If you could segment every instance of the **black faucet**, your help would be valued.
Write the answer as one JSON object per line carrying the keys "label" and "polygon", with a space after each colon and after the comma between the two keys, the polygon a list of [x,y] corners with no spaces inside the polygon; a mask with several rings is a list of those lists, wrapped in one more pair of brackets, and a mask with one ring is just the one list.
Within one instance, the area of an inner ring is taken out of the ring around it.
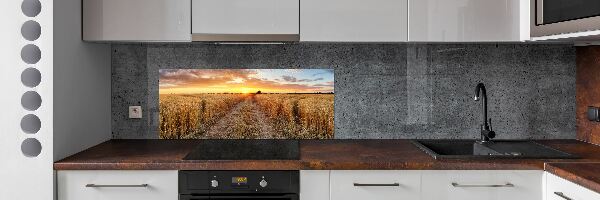
{"label": "black faucet", "polygon": [[[492,129],[491,124],[491,119],[489,119],[489,123],[488,124],[487,109],[487,98],[486,89],[483,83],[478,83],[476,87],[474,99],[475,101],[479,101],[480,99],[484,99],[482,100],[483,118],[483,123],[481,126],[481,142],[488,142],[493,138],[495,137],[495,133]],[[480,94],[481,91],[481,96]]]}

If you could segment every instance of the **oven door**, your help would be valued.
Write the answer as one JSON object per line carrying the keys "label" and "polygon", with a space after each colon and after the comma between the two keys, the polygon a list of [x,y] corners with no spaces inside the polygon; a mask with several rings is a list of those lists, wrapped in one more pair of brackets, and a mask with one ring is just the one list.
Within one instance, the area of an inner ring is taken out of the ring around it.
{"label": "oven door", "polygon": [[247,195],[233,195],[227,196],[229,195],[210,196],[188,195],[180,195],[180,200],[206,200],[210,199],[225,200],[299,200],[299,198],[297,194],[293,194],[273,195],[255,195],[249,194]]}
{"label": "oven door", "polygon": [[532,14],[532,28],[531,32],[534,37],[553,35],[596,30],[600,29],[600,0],[531,0]]}

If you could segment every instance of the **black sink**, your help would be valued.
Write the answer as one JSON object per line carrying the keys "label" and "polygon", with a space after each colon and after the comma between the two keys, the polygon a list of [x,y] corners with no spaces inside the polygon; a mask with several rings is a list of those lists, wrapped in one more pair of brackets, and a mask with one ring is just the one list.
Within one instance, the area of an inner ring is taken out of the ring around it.
{"label": "black sink", "polygon": [[480,158],[484,159],[495,158],[538,159],[573,159],[578,157],[568,153],[554,149],[532,141],[518,140],[496,140],[489,142],[481,143],[474,140],[413,140],[412,143],[436,159],[475,159]]}

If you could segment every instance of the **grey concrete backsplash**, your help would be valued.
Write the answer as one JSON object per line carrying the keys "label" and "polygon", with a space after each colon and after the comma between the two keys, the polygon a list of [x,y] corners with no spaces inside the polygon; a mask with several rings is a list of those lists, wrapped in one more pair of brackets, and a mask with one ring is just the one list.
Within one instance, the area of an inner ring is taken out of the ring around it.
{"label": "grey concrete backsplash", "polygon": [[[330,68],[335,70],[335,139],[420,138],[444,139],[457,138],[478,138],[481,121],[481,102],[474,102],[473,97],[476,84],[481,81],[486,84],[488,96],[489,114],[498,139],[544,139],[575,138],[575,48],[568,45],[522,44],[320,44],[302,44],[282,45],[235,45],[191,44],[113,45],[112,62],[112,133],[115,139],[135,139],[158,138],[158,89],[159,69],[212,68],[242,68],[263,69],[286,68]],[[128,119],[127,108],[131,105],[142,105],[144,119]]]}

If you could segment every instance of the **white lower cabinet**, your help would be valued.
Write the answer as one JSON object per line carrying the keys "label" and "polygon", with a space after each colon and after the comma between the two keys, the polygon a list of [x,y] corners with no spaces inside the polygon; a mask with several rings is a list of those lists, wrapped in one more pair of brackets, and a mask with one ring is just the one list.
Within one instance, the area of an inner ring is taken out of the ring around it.
{"label": "white lower cabinet", "polygon": [[546,172],[545,175],[546,186],[545,191],[545,200],[600,200],[600,194],[583,187],[572,182],[566,180],[557,176]]}
{"label": "white lower cabinet", "polygon": [[421,188],[420,181],[420,171],[408,171],[392,170],[388,171],[378,170],[370,170],[366,171],[356,170],[349,171],[341,170],[335,170],[331,172],[330,178],[331,200],[405,200],[418,200],[420,195]]}
{"label": "white lower cabinet", "polygon": [[136,171],[120,170],[116,171],[110,170],[68,170],[57,172],[57,194],[58,200],[178,200],[178,175],[177,171],[169,170],[142,170]]}
{"label": "white lower cabinet", "polygon": [[542,192],[543,184],[543,171],[527,170],[520,171],[512,170],[462,170],[458,171],[452,170],[445,170],[441,171],[422,171],[422,200],[543,200]]}
{"label": "white lower cabinet", "polygon": [[329,200],[330,190],[329,191],[330,175],[330,170],[301,170],[300,173],[300,200]]}
{"label": "white lower cabinet", "polygon": [[[300,174],[300,200],[477,200],[600,200],[600,194],[546,172],[534,170],[330,170],[302,170]],[[66,170],[57,172],[57,200],[178,200],[178,172],[174,170]]]}
{"label": "white lower cabinet", "polygon": [[[363,170],[331,170],[330,175],[330,200],[430,200],[543,200],[543,171],[529,170]],[[308,200],[300,196],[302,200]],[[321,182],[327,180],[323,178]]]}

